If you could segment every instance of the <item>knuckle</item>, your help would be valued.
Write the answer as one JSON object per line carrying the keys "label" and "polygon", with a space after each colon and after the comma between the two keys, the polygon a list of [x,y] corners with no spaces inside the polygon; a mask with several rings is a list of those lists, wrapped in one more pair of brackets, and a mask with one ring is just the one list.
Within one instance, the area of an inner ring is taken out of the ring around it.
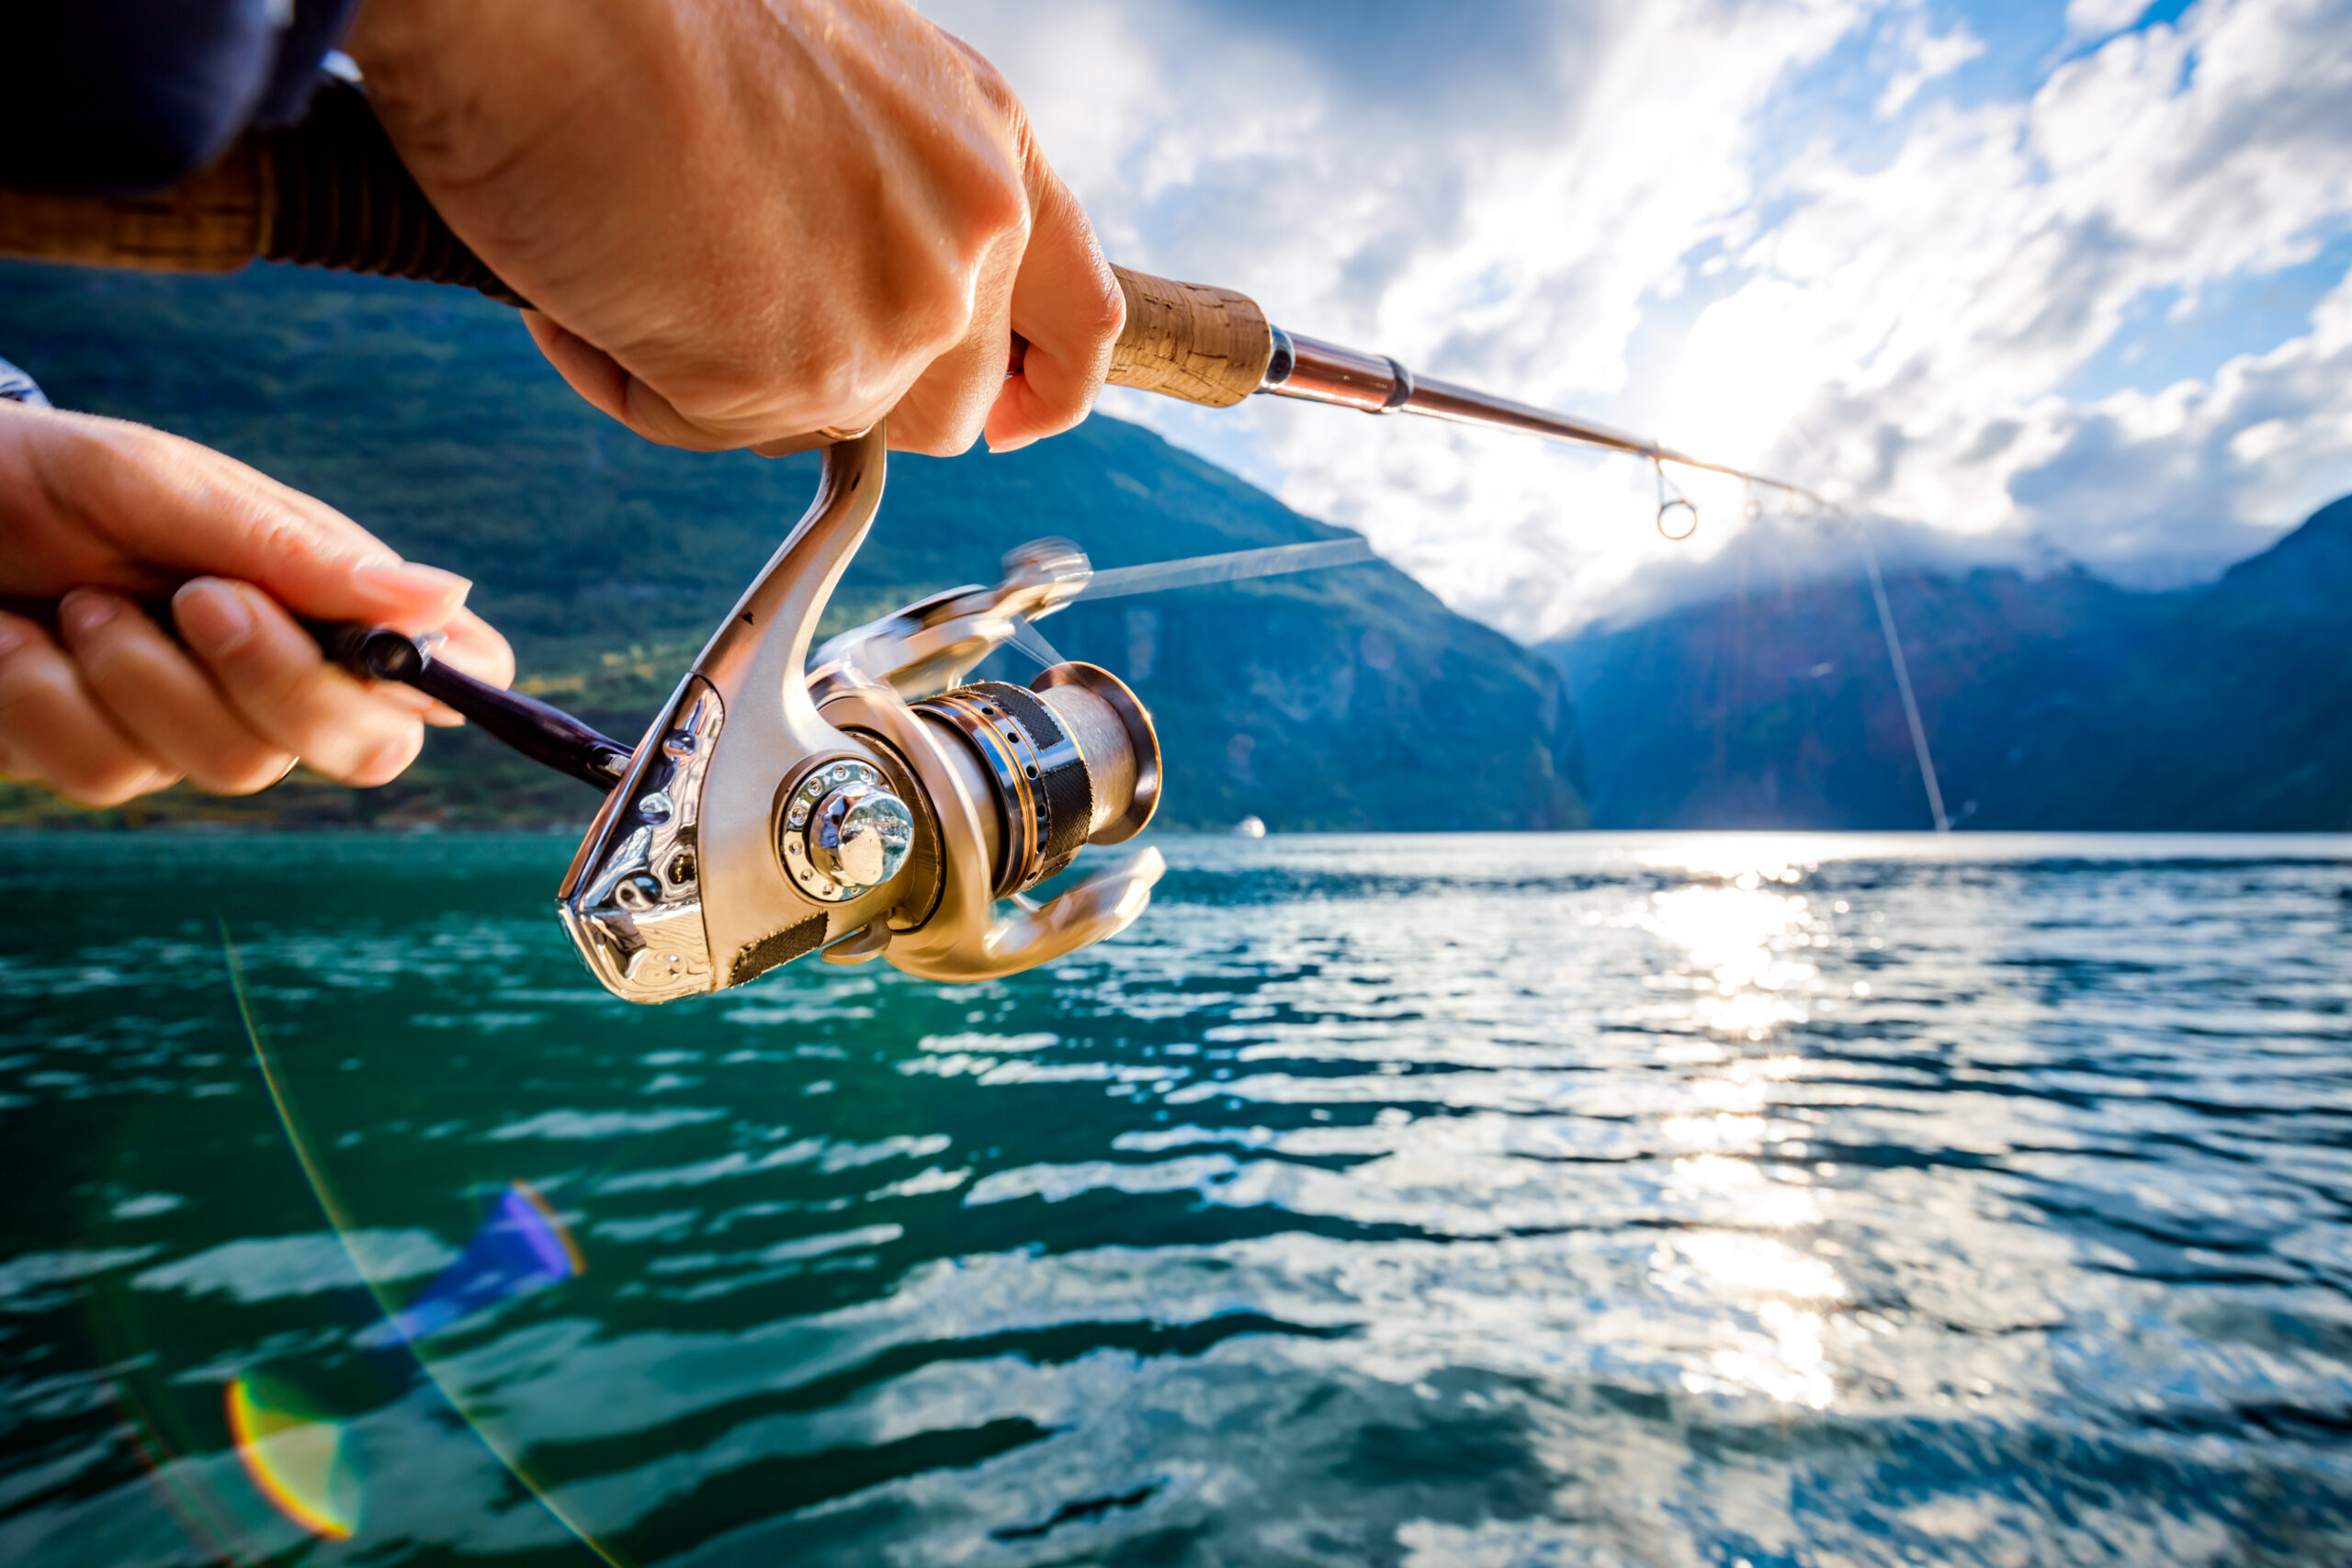
{"label": "knuckle", "polygon": [[974,311],[978,269],[937,256],[926,258],[931,265],[915,265],[894,269],[883,305],[883,316],[893,333],[911,349],[911,356],[926,360],[962,340],[970,328]]}
{"label": "knuckle", "polygon": [[956,183],[949,236],[959,251],[978,262],[1009,238],[1024,238],[1032,220],[1026,189],[1018,169],[994,159],[982,160],[971,177]]}
{"label": "knuckle", "polygon": [[1085,322],[1091,333],[1102,342],[1114,342],[1124,331],[1127,319],[1126,298],[1105,265],[1096,270],[1096,288],[1086,301]]}

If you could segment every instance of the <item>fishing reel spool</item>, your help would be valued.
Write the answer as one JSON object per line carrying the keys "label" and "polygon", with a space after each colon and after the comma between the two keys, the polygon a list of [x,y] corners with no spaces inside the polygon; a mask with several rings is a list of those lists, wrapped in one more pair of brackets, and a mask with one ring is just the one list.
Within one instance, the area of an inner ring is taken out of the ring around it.
{"label": "fishing reel spool", "polygon": [[1042,541],[1008,556],[1003,582],[939,594],[830,640],[808,668],[815,626],[880,505],[886,457],[880,427],[826,448],[819,491],[807,514],[719,627],[634,752],[581,845],[558,894],[559,915],[591,972],[618,998],[650,1003],[726,989],[814,951],[833,964],[883,960],[922,978],[969,982],[1019,972],[1117,932],[1139,915],[1165,863],[1152,849],[1039,905],[1023,895],[1067,867],[1084,844],[1118,844],[1143,830],[1158,803],[1161,760],[1150,716],[1118,678],[1091,664],[1056,663],[1027,688],[997,682],[956,685],[1025,623],[1068,604],[1092,575],[1085,556],[1065,541]]}

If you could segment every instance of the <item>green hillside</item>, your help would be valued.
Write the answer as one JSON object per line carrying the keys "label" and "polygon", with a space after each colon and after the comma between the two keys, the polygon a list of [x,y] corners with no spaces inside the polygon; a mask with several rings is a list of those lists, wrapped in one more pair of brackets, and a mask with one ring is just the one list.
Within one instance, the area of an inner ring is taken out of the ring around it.
{"label": "green hillside", "polygon": [[[0,354],[30,370],[60,405],[146,421],[214,446],[332,502],[408,553],[476,580],[474,604],[514,640],[525,683],[632,740],[709,627],[803,510],[816,460],[682,454],[647,445],[580,404],[540,360],[509,310],[458,291],[260,267],[228,278],[181,278],[0,265]],[[1220,826],[1252,812],[1276,829],[1555,828],[1583,824],[1576,722],[1554,668],[1498,634],[1456,615],[1393,568],[1367,566],[1079,607],[1041,626],[1067,656],[1094,660],[1128,677],[1159,717],[1170,768],[1162,820],[1171,826]],[[1098,416],[1074,434],[1004,457],[893,458],[883,516],[845,581],[829,630],[956,582],[992,581],[1005,548],[1043,534],[1076,538],[1102,568],[1341,535],[1136,427]],[[179,790],[103,820],[580,822],[594,806],[586,791],[469,734],[435,735],[419,766],[385,790],[356,793],[299,778],[256,800],[226,802]],[[35,790],[0,784],[0,821],[91,821]]]}

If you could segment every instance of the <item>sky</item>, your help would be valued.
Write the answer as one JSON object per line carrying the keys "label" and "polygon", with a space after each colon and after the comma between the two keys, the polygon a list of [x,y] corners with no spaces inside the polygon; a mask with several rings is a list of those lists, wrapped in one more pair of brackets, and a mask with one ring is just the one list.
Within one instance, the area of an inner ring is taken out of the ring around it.
{"label": "sky", "polygon": [[[2085,565],[2124,582],[2158,587],[2210,576],[2352,487],[2352,0],[1935,4],[1935,0],[921,0],[925,12],[991,57],[1028,104],[1046,151],[1085,203],[1114,261],[1249,292],[1283,326],[1808,483],[1865,517],[1893,554]],[[1647,465],[1419,420],[1383,420],[1268,398],[1216,412],[1114,389],[1102,405],[1263,485],[1303,512],[1355,528],[1455,607],[1528,639],[1623,615],[1700,581],[1748,526],[1842,547],[1811,519],[1751,514],[1736,484],[1668,471],[1702,511],[1697,536],[1673,545],[1654,528],[1657,479]]]}

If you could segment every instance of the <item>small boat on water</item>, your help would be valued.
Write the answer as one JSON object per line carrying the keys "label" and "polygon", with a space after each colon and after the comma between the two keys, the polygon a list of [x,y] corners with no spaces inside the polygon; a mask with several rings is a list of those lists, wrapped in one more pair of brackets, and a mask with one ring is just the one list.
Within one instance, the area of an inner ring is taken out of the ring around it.
{"label": "small boat on water", "polygon": [[1261,818],[1254,815],[1248,815],[1236,823],[1231,830],[1234,836],[1246,839],[1261,839],[1266,836],[1267,829]]}

